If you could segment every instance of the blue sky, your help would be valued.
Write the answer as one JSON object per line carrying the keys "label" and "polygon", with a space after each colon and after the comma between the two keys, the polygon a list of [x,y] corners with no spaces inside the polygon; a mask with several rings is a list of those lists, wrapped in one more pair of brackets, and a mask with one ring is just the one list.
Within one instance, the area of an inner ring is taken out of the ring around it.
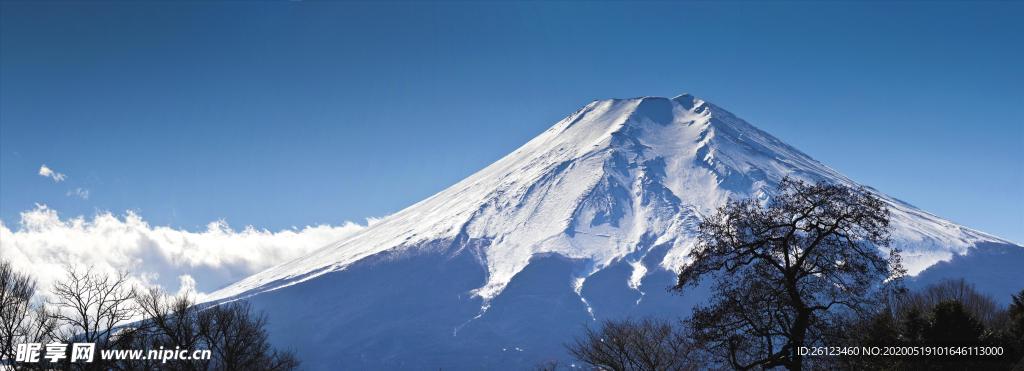
{"label": "blue sky", "polygon": [[[197,230],[214,220],[273,229],[383,216],[437,192],[503,156],[590,100],[615,97],[668,96],[688,92],[712,101],[854,179],[941,216],[1019,242],[1024,240],[1024,92],[1023,4],[1007,2],[727,3],[498,3],[188,2],[184,3],[12,2],[0,2],[0,219],[12,226],[20,213],[42,202],[66,216],[133,209],[154,224]],[[67,176],[61,183],[38,175],[41,164]]]}

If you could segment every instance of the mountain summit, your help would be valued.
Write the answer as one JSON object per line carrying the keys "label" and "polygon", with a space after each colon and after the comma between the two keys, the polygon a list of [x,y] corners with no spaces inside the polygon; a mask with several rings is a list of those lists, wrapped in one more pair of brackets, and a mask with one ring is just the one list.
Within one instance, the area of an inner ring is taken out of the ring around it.
{"label": "mountain summit", "polygon": [[[700,293],[684,298],[664,293],[693,244],[696,224],[730,199],[754,197],[767,202],[784,176],[856,186],[855,182],[721,108],[687,93],[673,98],[651,97],[594,101],[565,118],[512,153],[449,188],[384,219],[358,233],[306,256],[256,274],[211,295],[212,300],[246,299],[270,313],[273,340],[298,348],[309,367],[432,368],[523,368],[544,359],[565,357],[561,345],[592,320],[644,314],[682,316]],[[941,261],[958,261],[980,246],[1000,246],[999,251],[1018,256],[1023,250],[1008,241],[955,224],[868,188],[890,205],[894,247],[901,248],[910,274],[918,274]],[[958,270],[946,267],[934,277],[953,275]]]}

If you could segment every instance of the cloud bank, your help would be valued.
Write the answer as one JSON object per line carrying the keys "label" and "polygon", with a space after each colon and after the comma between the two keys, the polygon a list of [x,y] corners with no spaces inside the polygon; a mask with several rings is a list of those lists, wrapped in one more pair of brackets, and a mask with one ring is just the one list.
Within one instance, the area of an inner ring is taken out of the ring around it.
{"label": "cloud bank", "polygon": [[35,209],[21,213],[19,225],[13,229],[0,220],[0,257],[10,260],[15,267],[31,273],[38,279],[42,293],[64,274],[64,265],[69,264],[76,267],[92,267],[110,272],[127,270],[136,282],[145,285],[157,285],[170,292],[193,290],[199,294],[210,292],[274,265],[299,257],[327,244],[343,238],[366,227],[349,222],[337,226],[319,225],[274,232],[249,226],[237,232],[224,221],[210,222],[205,231],[193,232],[160,226],[152,226],[132,210],[119,217],[108,212],[95,214],[90,221],[84,217],[61,219],[58,212],[43,205],[37,205]]}

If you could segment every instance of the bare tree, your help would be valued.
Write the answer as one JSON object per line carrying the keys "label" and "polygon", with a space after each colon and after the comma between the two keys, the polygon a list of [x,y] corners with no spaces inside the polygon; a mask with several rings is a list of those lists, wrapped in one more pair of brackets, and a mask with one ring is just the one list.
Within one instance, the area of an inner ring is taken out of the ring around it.
{"label": "bare tree", "polygon": [[538,363],[534,366],[534,371],[557,371],[560,367],[558,360],[546,360]]}
{"label": "bare tree", "polygon": [[[138,349],[180,349],[195,350],[206,349],[198,329],[197,316],[198,309],[188,292],[177,296],[168,295],[158,288],[152,288],[145,290],[137,290],[135,299],[141,314],[144,319],[135,323],[135,328],[132,334],[131,347]],[[145,362],[134,361],[130,364],[125,364],[123,368],[135,370],[153,368],[179,370],[210,370],[209,360],[191,359],[189,360],[176,360],[170,365],[158,360],[149,360]]]}
{"label": "bare tree", "polygon": [[167,347],[179,346],[183,348],[194,348],[200,341],[200,335],[198,329],[195,303],[188,293],[177,296],[168,295],[156,287],[138,292],[137,303],[146,320],[142,329],[160,336],[160,342]]}
{"label": "bare tree", "polygon": [[[154,288],[138,292],[137,299],[140,310],[146,319],[137,323],[137,329],[133,334],[136,347],[148,349],[205,349],[211,352],[210,360],[177,360],[171,364],[151,364],[161,369],[180,370],[292,370],[298,368],[299,362],[292,353],[277,351],[271,347],[265,329],[266,317],[253,312],[246,302],[235,302],[216,305],[197,305],[188,294],[173,296]],[[133,362],[128,369],[146,369],[143,363]]]}
{"label": "bare tree", "polygon": [[648,370],[653,371],[694,369],[685,358],[689,347],[686,337],[667,321],[648,319],[638,320],[608,321],[603,322],[598,330],[587,327],[583,336],[568,346],[569,352],[578,359],[596,368],[616,371],[637,370]]}
{"label": "bare tree", "polygon": [[291,370],[297,368],[299,363],[291,352],[280,352],[271,348],[265,328],[267,318],[262,314],[253,313],[250,304],[240,301],[216,305],[199,311],[197,319],[199,332],[203,342],[214,352],[214,369],[278,370]]}
{"label": "bare tree", "polygon": [[247,303],[239,302],[216,305],[197,305],[190,295],[171,296],[157,289],[137,290],[124,273],[113,275],[91,269],[81,270],[66,266],[66,278],[58,282],[53,289],[52,311],[42,305],[32,306],[35,284],[29,275],[16,273],[6,261],[0,261],[0,322],[4,359],[14,359],[13,344],[30,342],[47,343],[51,341],[93,343],[98,351],[109,349],[139,349],[144,350],[167,349],[193,351],[210,350],[210,359],[174,359],[171,363],[160,359],[107,360],[96,358],[92,363],[72,364],[65,357],[64,364],[57,365],[44,362],[12,365],[15,369],[31,368],[46,369],[147,370],[238,370],[269,371],[298,369],[299,362],[291,352],[277,351],[271,347],[265,328],[267,317],[253,312]]}
{"label": "bare tree", "polygon": [[84,342],[97,344],[97,348],[104,349],[114,340],[112,336],[116,330],[125,331],[117,327],[129,323],[139,315],[134,301],[135,289],[129,281],[129,276],[124,272],[113,275],[97,272],[92,267],[82,270],[67,266],[65,279],[56,283],[52,293],[55,298],[52,304],[55,308],[53,313],[56,319],[62,326],[63,338],[67,340],[74,339]]}
{"label": "bare tree", "polygon": [[41,343],[49,341],[54,334],[56,325],[52,315],[44,305],[35,303],[36,282],[30,275],[16,271],[9,261],[0,259],[0,361],[11,362],[10,367],[14,369],[23,369],[23,365],[13,364],[15,358],[17,345],[27,343]]}
{"label": "bare tree", "polygon": [[[0,259],[0,360],[9,360],[13,362],[18,344],[47,342],[54,335],[56,326],[53,316],[44,305],[33,303],[36,291],[36,282],[30,275],[15,271],[13,267],[8,261]],[[16,369],[23,368],[18,365],[11,365]]]}
{"label": "bare tree", "polygon": [[21,340],[26,337],[28,324],[31,320],[30,316],[32,311],[30,302],[35,292],[36,283],[29,275],[16,272],[9,262],[0,259],[0,360],[14,359],[16,345],[22,342]]}
{"label": "bare tree", "polygon": [[835,333],[844,313],[867,314],[873,302],[871,293],[881,284],[903,275],[898,251],[892,251],[886,259],[877,249],[889,244],[889,215],[884,202],[865,190],[823,183],[811,184],[787,178],[780,183],[780,191],[767,206],[755,200],[732,201],[699,225],[697,246],[688,255],[691,262],[680,271],[676,289],[681,290],[711,276],[714,280],[711,305],[696,308],[687,323],[692,336],[707,357],[737,369],[784,367],[796,371],[804,367],[804,358],[798,350],[803,346],[824,344],[829,334]]}

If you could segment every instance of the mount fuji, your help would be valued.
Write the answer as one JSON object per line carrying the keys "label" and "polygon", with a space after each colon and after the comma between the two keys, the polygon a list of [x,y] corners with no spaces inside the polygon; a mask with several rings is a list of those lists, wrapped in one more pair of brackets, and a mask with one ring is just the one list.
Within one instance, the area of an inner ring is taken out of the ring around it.
{"label": "mount fuji", "polygon": [[[594,320],[641,316],[682,317],[707,294],[700,289],[680,295],[667,292],[693,244],[696,225],[730,199],[753,197],[767,202],[784,176],[855,186],[859,184],[723,109],[689,94],[672,98],[650,97],[595,101],[574,112],[509,155],[439,193],[383,219],[360,232],[303,257],[258,273],[210,295],[210,303],[244,299],[268,314],[271,339],[278,347],[295,349],[307,369],[522,369],[550,359],[568,361],[563,345]],[[1015,243],[947,221],[867,187],[886,202],[891,210],[893,246],[901,249],[914,286],[961,276],[1002,301],[1024,285],[1024,249]]]}

